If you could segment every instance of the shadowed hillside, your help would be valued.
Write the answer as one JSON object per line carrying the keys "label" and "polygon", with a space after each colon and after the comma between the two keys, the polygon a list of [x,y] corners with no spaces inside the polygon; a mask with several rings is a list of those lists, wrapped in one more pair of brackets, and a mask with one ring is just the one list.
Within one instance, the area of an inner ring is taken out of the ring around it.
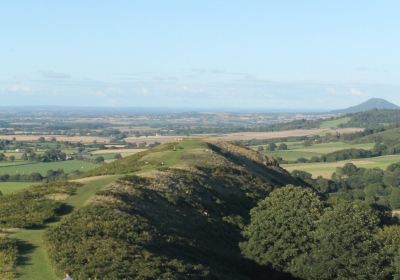
{"label": "shadowed hillside", "polygon": [[289,276],[278,273],[247,260],[241,255],[238,244],[241,240],[241,230],[249,220],[249,211],[261,199],[275,188],[290,183],[299,183],[273,161],[249,149],[227,143],[208,143],[198,140],[188,140],[182,142],[163,145],[154,149],[105,165],[89,174],[93,175],[116,174],[120,170],[125,175],[113,184],[97,193],[88,206],[80,209],[64,219],[47,233],[47,242],[50,255],[59,270],[69,269],[73,271],[75,279],[86,279],[100,277],[111,279],[287,279]]}

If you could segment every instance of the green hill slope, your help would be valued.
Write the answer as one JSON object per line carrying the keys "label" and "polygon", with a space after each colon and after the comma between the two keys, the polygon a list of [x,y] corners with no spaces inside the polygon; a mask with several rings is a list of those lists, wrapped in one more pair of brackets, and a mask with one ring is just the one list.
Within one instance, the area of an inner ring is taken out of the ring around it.
{"label": "green hill slope", "polygon": [[371,134],[355,140],[358,142],[361,143],[383,143],[390,146],[400,144],[400,128],[392,128],[394,129],[390,129],[380,132]]}
{"label": "green hill slope", "polygon": [[241,239],[240,231],[249,218],[249,211],[262,198],[275,188],[291,183],[298,184],[291,176],[272,161],[247,148],[226,143],[209,143],[198,140],[187,140],[182,142],[167,144],[103,166],[89,173],[91,176],[122,173],[127,175],[96,194],[87,206],[79,209],[63,219],[57,226],[50,228],[46,235],[46,245],[50,257],[59,271],[67,269],[72,271],[75,279],[170,279],[263,279],[282,276],[277,273],[259,266],[241,256],[238,244]]}

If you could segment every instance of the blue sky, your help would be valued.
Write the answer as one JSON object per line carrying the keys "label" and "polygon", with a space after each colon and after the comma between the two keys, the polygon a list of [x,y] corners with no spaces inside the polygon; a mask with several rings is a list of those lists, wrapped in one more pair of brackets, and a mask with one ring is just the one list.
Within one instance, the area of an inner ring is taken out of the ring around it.
{"label": "blue sky", "polygon": [[172,1],[73,0],[63,1],[2,1],[0,8],[0,89],[1,105],[57,105],[159,107],[273,109],[332,109],[352,105],[372,97],[381,97],[400,104],[400,54],[400,28],[400,1],[326,1],[322,0],[310,1],[223,1]]}

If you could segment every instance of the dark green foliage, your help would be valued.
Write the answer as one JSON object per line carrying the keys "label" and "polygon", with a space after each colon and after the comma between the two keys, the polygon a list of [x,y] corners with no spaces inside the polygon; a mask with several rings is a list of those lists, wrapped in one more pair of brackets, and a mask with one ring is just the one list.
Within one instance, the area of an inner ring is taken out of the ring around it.
{"label": "dark green foliage", "polygon": [[15,268],[17,261],[17,256],[18,250],[16,241],[11,239],[0,236],[0,279],[5,280],[10,280],[15,279]]}
{"label": "dark green foliage", "polygon": [[9,181],[14,182],[26,181],[27,182],[38,182],[43,180],[44,178],[41,174],[37,172],[34,172],[30,174],[14,174],[10,175],[8,174],[4,174],[0,175],[0,180],[1,182],[5,182]]}
{"label": "dark green foliage", "polygon": [[303,276],[298,267],[299,258],[304,254],[309,254],[312,243],[312,239],[310,235],[315,229],[317,221],[322,213],[323,205],[318,196],[310,190],[299,187],[289,186],[274,191],[251,211],[251,221],[250,225],[246,227],[243,233],[246,241],[241,244],[241,248],[244,255],[262,265],[271,265],[278,270],[290,272],[296,276]]}
{"label": "dark green foliage", "polygon": [[389,202],[392,209],[396,209],[400,208],[400,188],[391,188],[389,199]]}
{"label": "dark green foliage", "polygon": [[37,194],[26,192],[22,192],[17,194],[5,195],[0,197],[0,225],[6,227],[26,227],[26,228],[43,225],[45,222],[56,214],[56,210],[60,208],[61,203],[44,198]]}
{"label": "dark green foliage", "polygon": [[343,125],[347,127],[353,127],[376,128],[385,124],[387,125],[392,124],[397,124],[400,119],[400,110],[376,110],[369,110],[371,111],[357,113],[350,115],[351,118],[349,122]]}
{"label": "dark green foliage", "polygon": [[[75,279],[142,279],[258,279],[260,267],[242,257],[238,246],[241,228],[248,220],[248,213],[258,200],[268,194],[272,187],[256,176],[243,169],[239,169],[227,164],[226,166],[200,167],[195,171],[186,171],[169,169],[162,175],[154,179],[147,179],[131,175],[123,177],[111,187],[98,193],[98,203],[84,208],[65,218],[61,224],[51,229],[47,235],[47,242],[50,255],[60,271],[67,269],[74,271]],[[265,270],[261,279],[272,274],[271,270]]]}
{"label": "dark green foliage", "polygon": [[0,153],[0,161],[6,161],[7,160],[7,156],[3,153]]}
{"label": "dark green foliage", "polygon": [[293,170],[292,175],[311,186],[322,194],[326,194],[333,198],[339,197],[348,201],[359,200],[367,201],[368,203],[388,207],[395,209],[400,208],[400,164],[392,164],[385,170],[377,168],[369,169],[363,168],[359,168],[352,163],[347,163],[342,167],[337,169],[330,180],[320,177],[313,179],[311,174],[303,171]]}
{"label": "dark green foliage", "polygon": [[287,150],[288,148],[287,144],[283,143],[281,143],[280,145],[279,143],[278,150]]}
{"label": "dark green foliage", "polygon": [[269,145],[268,143],[267,150],[270,151],[275,151],[277,147],[278,146],[274,143],[270,143]]}
{"label": "dark green foliage", "polygon": [[160,238],[154,230],[145,219],[108,206],[92,206],[80,210],[63,220],[61,224],[51,229],[47,234],[47,247],[51,256],[61,270],[66,269],[74,272],[74,279],[169,279],[173,274],[181,273],[192,279],[200,279],[209,273],[200,265],[185,264],[180,261],[156,256],[150,253],[147,248],[152,242],[157,242],[156,238]]}
{"label": "dark green foliage", "polygon": [[251,222],[243,232],[246,241],[241,244],[243,254],[258,263],[264,265],[271,265],[279,270],[289,272],[293,275],[305,279],[321,280],[340,279],[389,279],[394,272],[396,258],[390,256],[390,254],[397,256],[400,245],[391,245],[390,249],[385,249],[383,239],[376,236],[381,223],[378,213],[365,203],[357,202],[347,202],[339,199],[325,208],[319,197],[310,190],[289,186],[274,191],[251,211]]}
{"label": "dark green foliage", "polygon": [[393,279],[397,280],[400,279],[400,226],[396,225],[392,226],[387,226],[380,230],[377,235],[378,240],[383,243],[384,247],[383,252],[391,261],[389,268],[389,272],[393,275]]}
{"label": "dark green foliage", "polygon": [[372,152],[367,150],[361,149],[357,149],[351,148],[353,149],[347,149],[334,152],[330,153],[327,154],[322,157],[324,159],[321,161],[331,162],[336,161],[340,161],[350,159],[366,158],[374,156]]}
{"label": "dark green foliage", "polygon": [[38,157],[38,161],[47,162],[61,161],[66,160],[66,154],[60,150],[58,149],[52,149],[45,151],[46,152],[42,155],[39,155]]}
{"label": "dark green foliage", "polygon": [[269,126],[266,130],[269,131],[278,131],[287,130],[302,129],[306,129],[319,128],[322,121],[323,120],[309,120],[303,119],[301,120],[296,120],[288,122],[274,124]]}
{"label": "dark green foliage", "polygon": [[315,179],[312,178],[312,174],[304,171],[297,170],[293,170],[291,173],[292,176],[311,186],[320,193],[322,194],[326,194],[331,193],[337,191],[337,187],[336,183],[331,180],[326,179],[320,176]]}
{"label": "dark green foliage", "polygon": [[389,166],[386,171],[383,178],[383,183],[388,186],[395,187],[399,187],[400,185],[400,164],[398,163],[397,163]]}
{"label": "dark green foliage", "polygon": [[388,268],[389,260],[383,253],[381,244],[375,239],[374,235],[378,229],[380,221],[376,213],[366,204],[341,202],[337,204],[332,208],[327,208],[325,212],[317,223],[317,228],[313,235],[315,239],[314,243],[314,247],[311,254],[305,257],[305,262],[303,267],[309,274],[308,279],[385,279],[388,275]]}
{"label": "dark green foliage", "polygon": [[94,162],[100,164],[98,163],[103,163],[105,160],[103,156],[99,156],[95,158],[94,161]]}
{"label": "dark green foliage", "polygon": [[50,199],[50,195],[55,194],[72,194],[78,185],[73,183],[56,183],[52,184],[45,184],[29,188],[29,189],[12,194],[0,196],[0,227],[22,227],[27,228],[41,226],[50,219],[56,216],[58,211],[64,205],[60,202]]}
{"label": "dark green foliage", "polygon": [[374,157],[382,155],[382,154],[367,150],[351,148],[352,149],[345,149],[333,152],[320,156],[319,157],[315,156],[310,159],[307,159],[303,157],[297,159],[296,161],[297,163],[314,162],[330,162],[341,161],[351,159],[367,158]]}

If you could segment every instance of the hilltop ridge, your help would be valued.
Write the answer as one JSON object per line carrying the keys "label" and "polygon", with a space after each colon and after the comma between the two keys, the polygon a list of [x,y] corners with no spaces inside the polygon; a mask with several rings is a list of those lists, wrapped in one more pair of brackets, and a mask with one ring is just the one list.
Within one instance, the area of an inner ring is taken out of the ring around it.
{"label": "hilltop ridge", "polygon": [[[238,246],[241,239],[241,230],[248,222],[250,209],[275,188],[289,184],[301,184],[274,161],[248,148],[225,142],[207,142],[195,139],[162,145],[144,152],[105,165],[87,174],[94,176],[120,174],[122,177],[96,194],[88,205],[65,218],[58,226],[51,229],[46,237],[50,256],[60,271],[67,266],[72,268],[76,277],[84,279],[94,278],[100,276],[112,279],[205,279],[259,279],[260,275],[275,277],[280,273],[257,265],[243,257]],[[82,266],[82,259],[88,250],[94,251],[91,259],[84,259],[86,264]],[[100,257],[105,250],[110,254],[108,258]],[[114,267],[111,272],[107,267]]]}
{"label": "hilltop ridge", "polygon": [[336,110],[335,110],[330,113],[341,114],[346,114],[362,112],[371,110],[376,109],[399,109],[400,107],[384,99],[380,98],[372,98],[362,103],[348,108]]}

